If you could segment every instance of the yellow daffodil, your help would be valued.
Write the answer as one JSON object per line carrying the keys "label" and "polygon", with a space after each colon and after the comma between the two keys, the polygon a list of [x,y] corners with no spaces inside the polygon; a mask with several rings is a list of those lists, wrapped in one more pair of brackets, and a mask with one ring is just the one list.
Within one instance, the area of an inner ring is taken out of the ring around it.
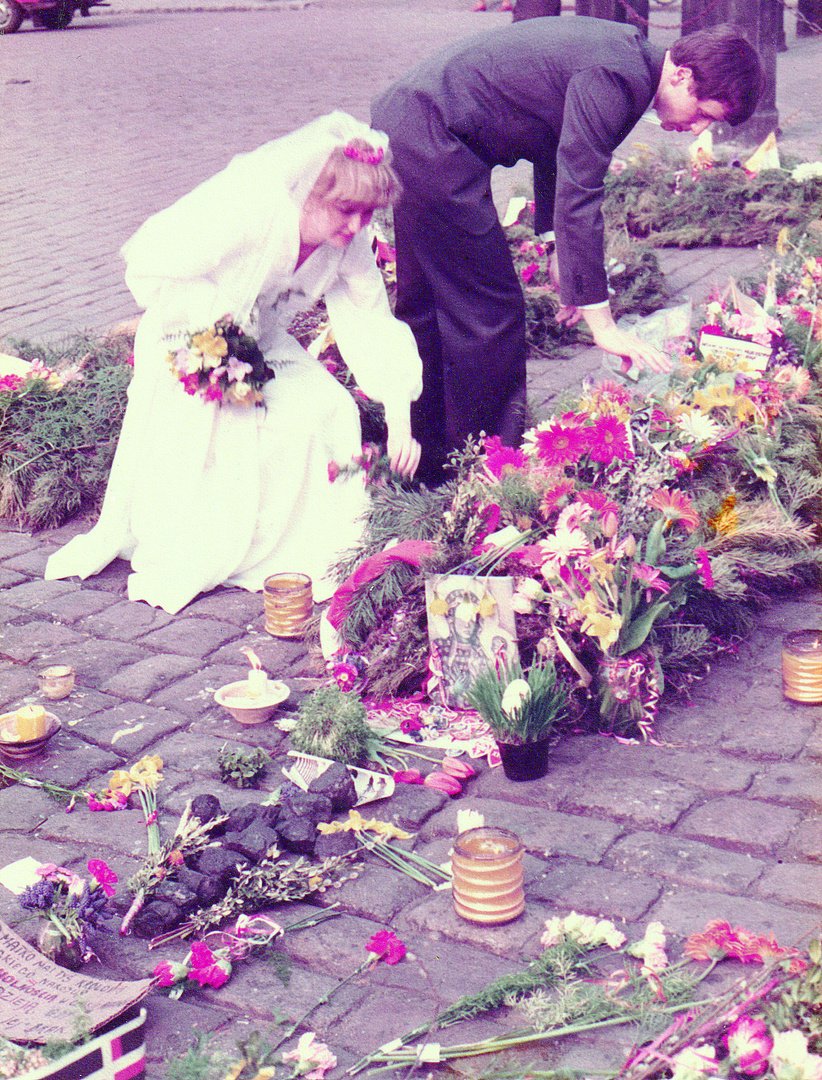
{"label": "yellow daffodil", "polygon": [[376,818],[364,819],[358,810],[351,809],[347,820],[326,823],[320,822],[317,827],[318,831],[324,835],[348,831],[366,831],[373,832],[386,839],[411,839],[413,835],[401,829],[389,822],[382,821]]}
{"label": "yellow daffodil", "polygon": [[156,791],[159,782],[163,779],[162,774],[163,760],[157,755],[150,756],[146,755],[135,764],[129,772],[130,779],[139,786],[148,790]]}
{"label": "yellow daffodil", "polygon": [[598,639],[602,652],[606,651],[617,641],[622,624],[622,618],[617,614],[607,614],[603,612],[596,612],[587,616],[581,628],[582,632]]}
{"label": "yellow daffodil", "polygon": [[601,613],[601,604],[596,594],[593,590],[588,590],[582,599],[576,601],[576,608],[584,618]]}
{"label": "yellow daffodil", "polygon": [[590,568],[594,573],[598,581],[603,584],[613,581],[613,564],[610,560],[608,552],[604,549],[599,549],[588,559]]}
{"label": "yellow daffodil", "polygon": [[132,779],[127,771],[123,770],[114,770],[110,776],[108,786],[108,792],[113,795],[115,792],[119,792],[127,798],[131,794],[133,785]]}
{"label": "yellow daffodil", "polygon": [[443,616],[447,614],[448,610],[448,603],[444,598],[436,596],[434,597],[429,605],[429,612],[435,616]]}

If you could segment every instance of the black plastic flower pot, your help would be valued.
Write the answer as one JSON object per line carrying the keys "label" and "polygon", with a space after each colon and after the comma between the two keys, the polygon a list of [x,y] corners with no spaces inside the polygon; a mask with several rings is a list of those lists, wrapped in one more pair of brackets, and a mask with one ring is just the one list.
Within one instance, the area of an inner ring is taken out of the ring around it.
{"label": "black plastic flower pot", "polygon": [[537,741],[517,744],[499,742],[497,743],[505,776],[512,781],[526,781],[538,779],[544,776],[548,772],[549,760],[550,740],[545,739]]}

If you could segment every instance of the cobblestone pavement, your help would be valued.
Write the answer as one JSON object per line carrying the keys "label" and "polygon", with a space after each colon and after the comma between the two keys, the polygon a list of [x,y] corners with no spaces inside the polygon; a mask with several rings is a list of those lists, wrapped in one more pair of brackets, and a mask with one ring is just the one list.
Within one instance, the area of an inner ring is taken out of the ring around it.
{"label": "cobblestone pavement", "polygon": [[[458,997],[535,956],[544,918],[574,910],[623,921],[633,937],[652,919],[661,919],[677,941],[715,916],[793,943],[819,923],[822,913],[821,708],[790,704],[780,695],[780,637],[790,629],[821,626],[820,594],[802,592],[763,614],[735,661],[722,662],[698,688],[689,705],[665,708],[655,745],[628,745],[593,737],[568,738],[559,746],[546,779],[517,785],[484,767],[459,801],[418,788],[373,809],[416,829],[415,848],[438,860],[446,856],[458,807],[470,806],[521,834],[526,846],[527,907],[523,917],[505,928],[484,929],[456,918],[448,893],[431,893],[381,864],[366,863],[358,877],[319,898],[320,905],[338,902],[341,917],[281,940],[293,967],[285,986],[266,962],[242,962],[227,985],[173,1002],[156,993],[148,997],[149,1078],[163,1080],[169,1061],[205,1032],[212,1050],[229,1049],[256,1029],[275,1042],[282,1017],[294,1020],[361,962],[364,942],[376,930],[390,926],[406,941],[414,959],[394,967],[381,966],[344,985],[309,1021],[340,1057],[337,1077],[356,1057],[434,1015]],[[496,10],[479,17],[453,4],[417,0],[410,4],[330,4],[262,11],[148,15],[106,9],[62,33],[23,32],[1,40],[4,150],[15,167],[1,179],[0,313],[3,333],[33,337],[106,326],[135,314],[122,284],[116,250],[144,217],[210,174],[229,158],[337,104],[364,118],[370,94],[436,44],[507,18]],[[162,830],[168,834],[190,795],[213,791],[228,808],[262,796],[220,785],[215,756],[224,743],[259,744],[279,756],[287,744],[274,725],[242,728],[213,703],[212,691],[245,671],[241,645],[254,646],[270,673],[292,686],[291,709],[312,684],[306,648],[265,634],[260,596],[229,588],[200,598],[176,616],[125,600],[123,562],[84,583],[42,581],[47,556],[86,523],[74,523],[47,534],[0,533],[0,708],[38,700],[36,672],[53,662],[69,662],[78,672],[75,692],[52,707],[64,726],[29,772],[69,787],[97,786],[107,772],[150,751],[167,763],[160,793]],[[0,791],[0,866],[27,855],[81,869],[90,857],[104,858],[125,882],[146,850],[140,811],[93,815],[82,805],[69,815],[39,792],[15,784]],[[818,155],[818,94],[810,92],[822,42],[808,39],[781,57],[780,109],[788,136],[807,158]],[[711,285],[750,268],[764,252],[663,252],[673,300],[702,299]],[[181,944],[151,953],[140,939],[107,935],[89,971],[106,977],[141,978],[162,958],[183,955]],[[627,1048],[619,1030],[596,1038],[579,1036],[527,1056],[528,1061],[612,1070]],[[560,362],[544,361],[531,372],[532,392],[542,402],[602,362],[594,349]],[[444,1043],[519,1027],[516,1017],[495,1015],[445,1031]],[[20,925],[18,901],[0,887],[0,919]],[[277,914],[288,923],[310,908],[298,904]]]}

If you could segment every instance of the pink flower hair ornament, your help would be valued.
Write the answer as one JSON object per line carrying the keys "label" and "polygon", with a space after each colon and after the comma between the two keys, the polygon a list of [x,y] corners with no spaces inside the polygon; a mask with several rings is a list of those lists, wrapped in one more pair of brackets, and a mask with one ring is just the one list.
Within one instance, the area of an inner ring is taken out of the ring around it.
{"label": "pink flower hair ornament", "polygon": [[385,154],[384,148],[380,147],[371,150],[361,149],[351,144],[347,144],[343,149],[344,155],[350,159],[358,162],[375,166],[380,164],[383,161]]}

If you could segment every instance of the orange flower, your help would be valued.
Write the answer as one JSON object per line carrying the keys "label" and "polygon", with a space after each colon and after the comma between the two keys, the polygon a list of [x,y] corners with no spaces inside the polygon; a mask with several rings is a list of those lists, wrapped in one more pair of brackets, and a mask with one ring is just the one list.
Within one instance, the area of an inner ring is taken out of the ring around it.
{"label": "orange flower", "polygon": [[652,493],[648,500],[648,504],[653,508],[661,511],[669,522],[681,521],[689,534],[694,532],[699,527],[700,521],[699,515],[688,497],[677,489],[671,489],[659,488]]}
{"label": "orange flower", "polygon": [[736,500],[735,495],[731,494],[724,499],[721,507],[718,513],[709,519],[708,524],[715,530],[717,534],[729,536],[734,535],[738,530],[738,517],[735,507]]}

